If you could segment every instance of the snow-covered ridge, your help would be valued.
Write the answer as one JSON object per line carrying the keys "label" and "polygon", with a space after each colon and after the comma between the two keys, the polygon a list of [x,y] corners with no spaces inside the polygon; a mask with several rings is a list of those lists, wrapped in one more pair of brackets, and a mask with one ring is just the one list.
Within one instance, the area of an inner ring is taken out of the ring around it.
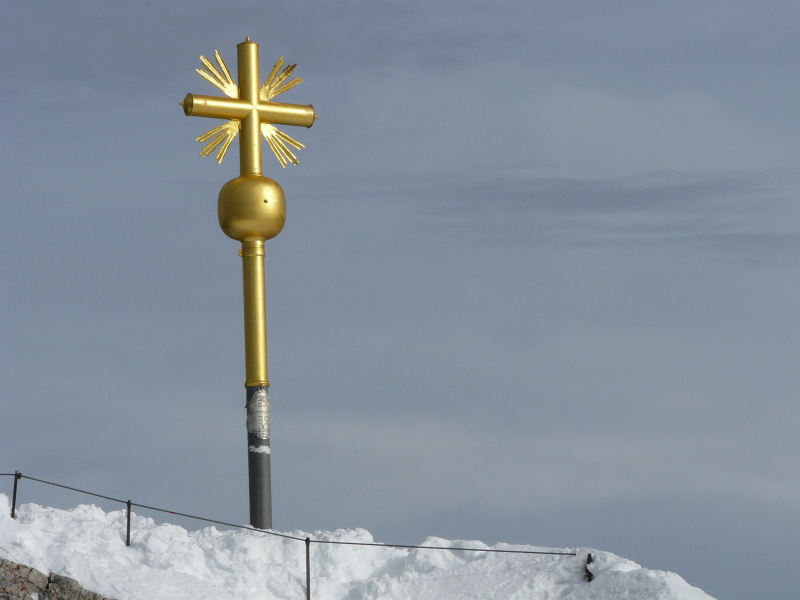
{"label": "snow-covered ridge", "polygon": [[[47,572],[56,572],[76,579],[86,588],[119,600],[301,599],[305,597],[305,550],[304,543],[250,531],[218,531],[215,526],[192,532],[171,524],[156,525],[152,519],[134,515],[132,519],[131,548],[125,545],[125,510],[107,513],[93,505],[82,505],[68,511],[25,504],[18,508],[18,520],[11,520],[9,497],[0,493],[0,556]],[[673,573],[644,569],[630,561],[602,551],[576,549],[577,557],[348,546],[312,544],[311,567],[312,598],[359,600],[386,599],[438,600],[472,598],[505,600],[522,599],[611,599],[708,600],[712,598]],[[363,529],[328,532],[289,532],[294,536],[341,541],[373,542],[371,534]],[[488,547],[478,541],[452,541],[430,537],[423,544],[441,546]],[[594,581],[584,580],[587,553],[592,552]],[[497,549],[547,550],[541,548],[498,544]]]}

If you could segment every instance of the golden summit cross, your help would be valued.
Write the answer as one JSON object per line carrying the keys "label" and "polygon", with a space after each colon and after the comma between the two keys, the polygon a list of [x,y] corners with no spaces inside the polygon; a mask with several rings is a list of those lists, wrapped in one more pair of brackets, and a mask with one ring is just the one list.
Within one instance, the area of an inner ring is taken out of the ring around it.
{"label": "golden summit cross", "polygon": [[186,115],[228,120],[196,139],[205,143],[201,157],[216,151],[217,162],[221,162],[235,137],[240,134],[240,175],[226,183],[219,192],[217,210],[220,227],[226,235],[241,242],[239,254],[242,258],[244,312],[244,343],[250,511],[250,522],[253,527],[267,529],[272,527],[270,459],[270,416],[264,259],[266,241],[278,235],[284,227],[286,216],[285,194],[278,183],[262,174],[261,135],[265,139],[283,167],[290,162],[297,164],[298,160],[289,147],[302,148],[302,144],[277,129],[274,125],[312,126],[316,118],[313,106],[308,106],[273,102],[273,98],[300,83],[301,78],[290,79],[296,65],[283,68],[283,57],[278,60],[264,84],[260,85],[258,46],[248,38],[237,46],[238,86],[219,53],[215,52],[216,66],[203,56],[199,57],[204,67],[197,72],[224,93],[226,97],[187,95],[181,104]]}
{"label": "golden summit cross", "polygon": [[290,162],[298,164],[297,158],[289,147],[304,148],[302,144],[276,128],[273,124],[311,127],[317,117],[313,106],[273,102],[272,98],[303,82],[300,77],[287,81],[297,65],[290,65],[283,69],[283,56],[278,60],[264,84],[260,86],[258,45],[248,38],[237,46],[237,65],[239,82],[237,86],[219,52],[215,52],[217,66],[204,57],[199,57],[206,69],[196,69],[198,73],[224,93],[228,98],[201,95],[187,94],[181,105],[186,116],[229,119],[229,121],[198,137],[196,141],[207,142],[200,155],[206,156],[218,148],[216,159],[221,162],[236,135],[241,132],[240,143],[240,174],[262,174],[261,159],[261,134],[265,139],[283,167]]}

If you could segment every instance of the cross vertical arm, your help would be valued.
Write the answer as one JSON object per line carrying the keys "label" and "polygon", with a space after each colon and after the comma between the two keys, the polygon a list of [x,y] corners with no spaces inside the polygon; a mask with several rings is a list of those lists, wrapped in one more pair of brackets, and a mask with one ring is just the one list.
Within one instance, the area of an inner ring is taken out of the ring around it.
{"label": "cross vertical arm", "polygon": [[251,109],[241,120],[240,157],[240,174],[243,176],[247,174],[262,175],[261,138],[261,120],[258,112],[260,83],[258,45],[248,39],[237,45],[237,56],[239,87],[239,98],[250,105]]}

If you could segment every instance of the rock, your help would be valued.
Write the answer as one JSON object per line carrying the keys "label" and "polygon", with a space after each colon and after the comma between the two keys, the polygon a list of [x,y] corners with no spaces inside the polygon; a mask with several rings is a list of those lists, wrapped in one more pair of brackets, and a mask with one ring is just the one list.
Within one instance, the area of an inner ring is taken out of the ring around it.
{"label": "rock", "polygon": [[27,581],[40,589],[44,589],[48,584],[49,578],[35,568],[31,568],[29,573],[27,577]]}
{"label": "rock", "polygon": [[0,600],[111,600],[94,592],[83,589],[77,580],[62,575],[51,573],[48,577],[36,569],[31,567],[0,558]]}

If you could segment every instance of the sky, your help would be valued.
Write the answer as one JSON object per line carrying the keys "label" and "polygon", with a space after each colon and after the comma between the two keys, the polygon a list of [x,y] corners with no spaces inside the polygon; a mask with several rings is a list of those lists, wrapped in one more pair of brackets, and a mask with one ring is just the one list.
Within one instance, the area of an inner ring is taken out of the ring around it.
{"label": "sky", "polygon": [[[221,164],[200,156],[196,138],[219,122],[184,117],[179,103],[186,93],[217,94],[194,70],[217,49],[231,67],[246,35],[260,44],[263,75],[281,54],[305,81],[278,99],[315,106],[319,118],[312,129],[283,128],[307,146],[286,170],[265,153],[264,171],[285,189],[288,215],[285,230],[267,244],[267,301],[272,413],[272,479],[275,528],[308,530],[365,527],[386,543],[418,543],[427,536],[608,550],[653,569],[673,570],[714,597],[790,599],[800,583],[795,561],[800,549],[800,371],[797,367],[800,331],[800,120],[800,5],[794,2],[372,2],[14,2],[0,7],[2,218],[0,224],[0,468],[146,504],[243,524],[248,520],[241,275],[238,245],[218,229],[215,199],[222,184],[239,174],[235,147]],[[20,501],[68,507],[88,499],[24,480]],[[744,556],[754,570],[736,570]]]}

